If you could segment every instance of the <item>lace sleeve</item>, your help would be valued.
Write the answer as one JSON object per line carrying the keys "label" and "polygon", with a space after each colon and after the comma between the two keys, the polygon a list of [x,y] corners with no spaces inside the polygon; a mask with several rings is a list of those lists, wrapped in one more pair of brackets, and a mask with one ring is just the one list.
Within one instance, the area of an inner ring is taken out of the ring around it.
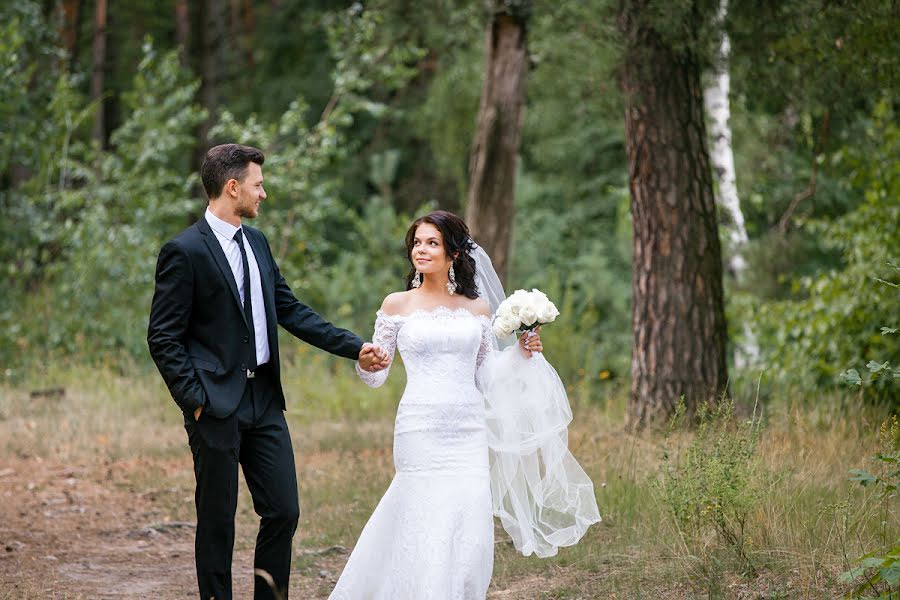
{"label": "lace sleeve", "polygon": [[494,346],[493,334],[491,322],[489,319],[481,319],[482,330],[481,335],[481,341],[476,360],[476,367],[480,368],[484,362],[487,356],[493,352]]}
{"label": "lace sleeve", "polygon": [[[397,332],[401,323],[398,319],[394,319],[391,315],[387,315],[378,310],[372,342],[387,351],[392,361],[396,350],[396,340]],[[355,367],[356,371],[360,378],[369,386],[374,388],[383,385],[387,378],[390,367],[377,372],[368,372],[361,369],[357,361]]]}

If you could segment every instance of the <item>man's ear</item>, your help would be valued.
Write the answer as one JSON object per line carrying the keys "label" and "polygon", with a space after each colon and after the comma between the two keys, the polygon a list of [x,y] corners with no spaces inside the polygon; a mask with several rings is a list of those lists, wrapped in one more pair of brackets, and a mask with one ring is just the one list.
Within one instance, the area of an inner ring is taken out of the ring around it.
{"label": "man's ear", "polygon": [[232,178],[232,179],[227,180],[224,187],[225,191],[231,195],[236,197],[238,194],[237,190],[238,190],[239,183],[236,179]]}

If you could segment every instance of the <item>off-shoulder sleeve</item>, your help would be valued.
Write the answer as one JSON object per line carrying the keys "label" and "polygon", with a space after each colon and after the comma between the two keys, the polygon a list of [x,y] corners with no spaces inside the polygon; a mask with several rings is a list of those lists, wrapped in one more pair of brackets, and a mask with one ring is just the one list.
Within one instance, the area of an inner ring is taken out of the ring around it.
{"label": "off-shoulder sleeve", "polygon": [[480,319],[482,328],[480,345],[477,356],[476,365],[479,369],[480,368],[489,354],[494,350],[493,345],[494,343],[492,327],[489,319]]}
{"label": "off-shoulder sleeve", "polygon": [[[372,342],[386,351],[393,362],[396,347],[396,341],[397,333],[402,322],[399,317],[385,314],[378,310]],[[368,385],[373,388],[382,386],[387,378],[390,367],[377,372],[368,372],[361,369],[358,360],[355,366],[357,374]]]}

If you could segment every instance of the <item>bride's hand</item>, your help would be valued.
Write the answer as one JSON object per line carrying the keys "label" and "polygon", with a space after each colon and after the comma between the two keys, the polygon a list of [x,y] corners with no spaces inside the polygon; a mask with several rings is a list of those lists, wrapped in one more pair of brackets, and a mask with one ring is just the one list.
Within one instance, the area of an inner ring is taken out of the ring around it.
{"label": "bride's hand", "polygon": [[543,351],[542,343],[539,334],[541,326],[537,326],[532,332],[526,332],[520,337],[519,342],[520,347],[523,353],[527,358],[531,358],[534,352],[539,353]]}
{"label": "bride's hand", "polygon": [[361,369],[370,372],[376,372],[387,368],[391,362],[387,352],[379,346],[371,343],[365,343],[362,347],[359,354],[358,359]]}

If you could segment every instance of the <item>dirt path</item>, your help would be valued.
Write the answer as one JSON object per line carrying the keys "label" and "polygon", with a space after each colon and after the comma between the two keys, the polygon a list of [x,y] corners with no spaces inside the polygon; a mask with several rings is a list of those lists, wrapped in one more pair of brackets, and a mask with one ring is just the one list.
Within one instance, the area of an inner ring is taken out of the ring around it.
{"label": "dirt path", "polygon": [[[195,597],[196,583],[193,556],[194,522],[170,519],[172,501],[191,503],[190,491],[183,485],[160,490],[134,490],[134,481],[141,481],[147,469],[160,470],[159,462],[126,461],[90,467],[71,467],[37,459],[0,461],[0,598],[65,598],[69,599],[144,598],[167,599]],[[321,566],[313,575],[293,573],[291,597],[316,598],[325,593],[333,573],[338,572],[345,558],[338,553],[324,552],[306,571]],[[251,597],[252,547],[237,547],[234,557],[235,598]],[[171,461],[161,467],[190,473],[190,465]]]}
{"label": "dirt path", "polygon": [[[0,600],[48,598],[72,600],[92,599],[151,598],[161,600],[197,597],[193,558],[192,485],[189,459],[128,460],[88,466],[69,466],[38,458],[0,459]],[[290,598],[307,599],[326,598],[347,557],[342,548],[297,549],[299,567],[292,575]],[[233,571],[235,599],[252,597],[252,545],[255,523],[239,518]],[[507,600],[546,597],[537,590],[543,586],[532,577],[506,590],[492,592],[488,598]],[[164,488],[149,487],[150,481],[168,486]]]}

